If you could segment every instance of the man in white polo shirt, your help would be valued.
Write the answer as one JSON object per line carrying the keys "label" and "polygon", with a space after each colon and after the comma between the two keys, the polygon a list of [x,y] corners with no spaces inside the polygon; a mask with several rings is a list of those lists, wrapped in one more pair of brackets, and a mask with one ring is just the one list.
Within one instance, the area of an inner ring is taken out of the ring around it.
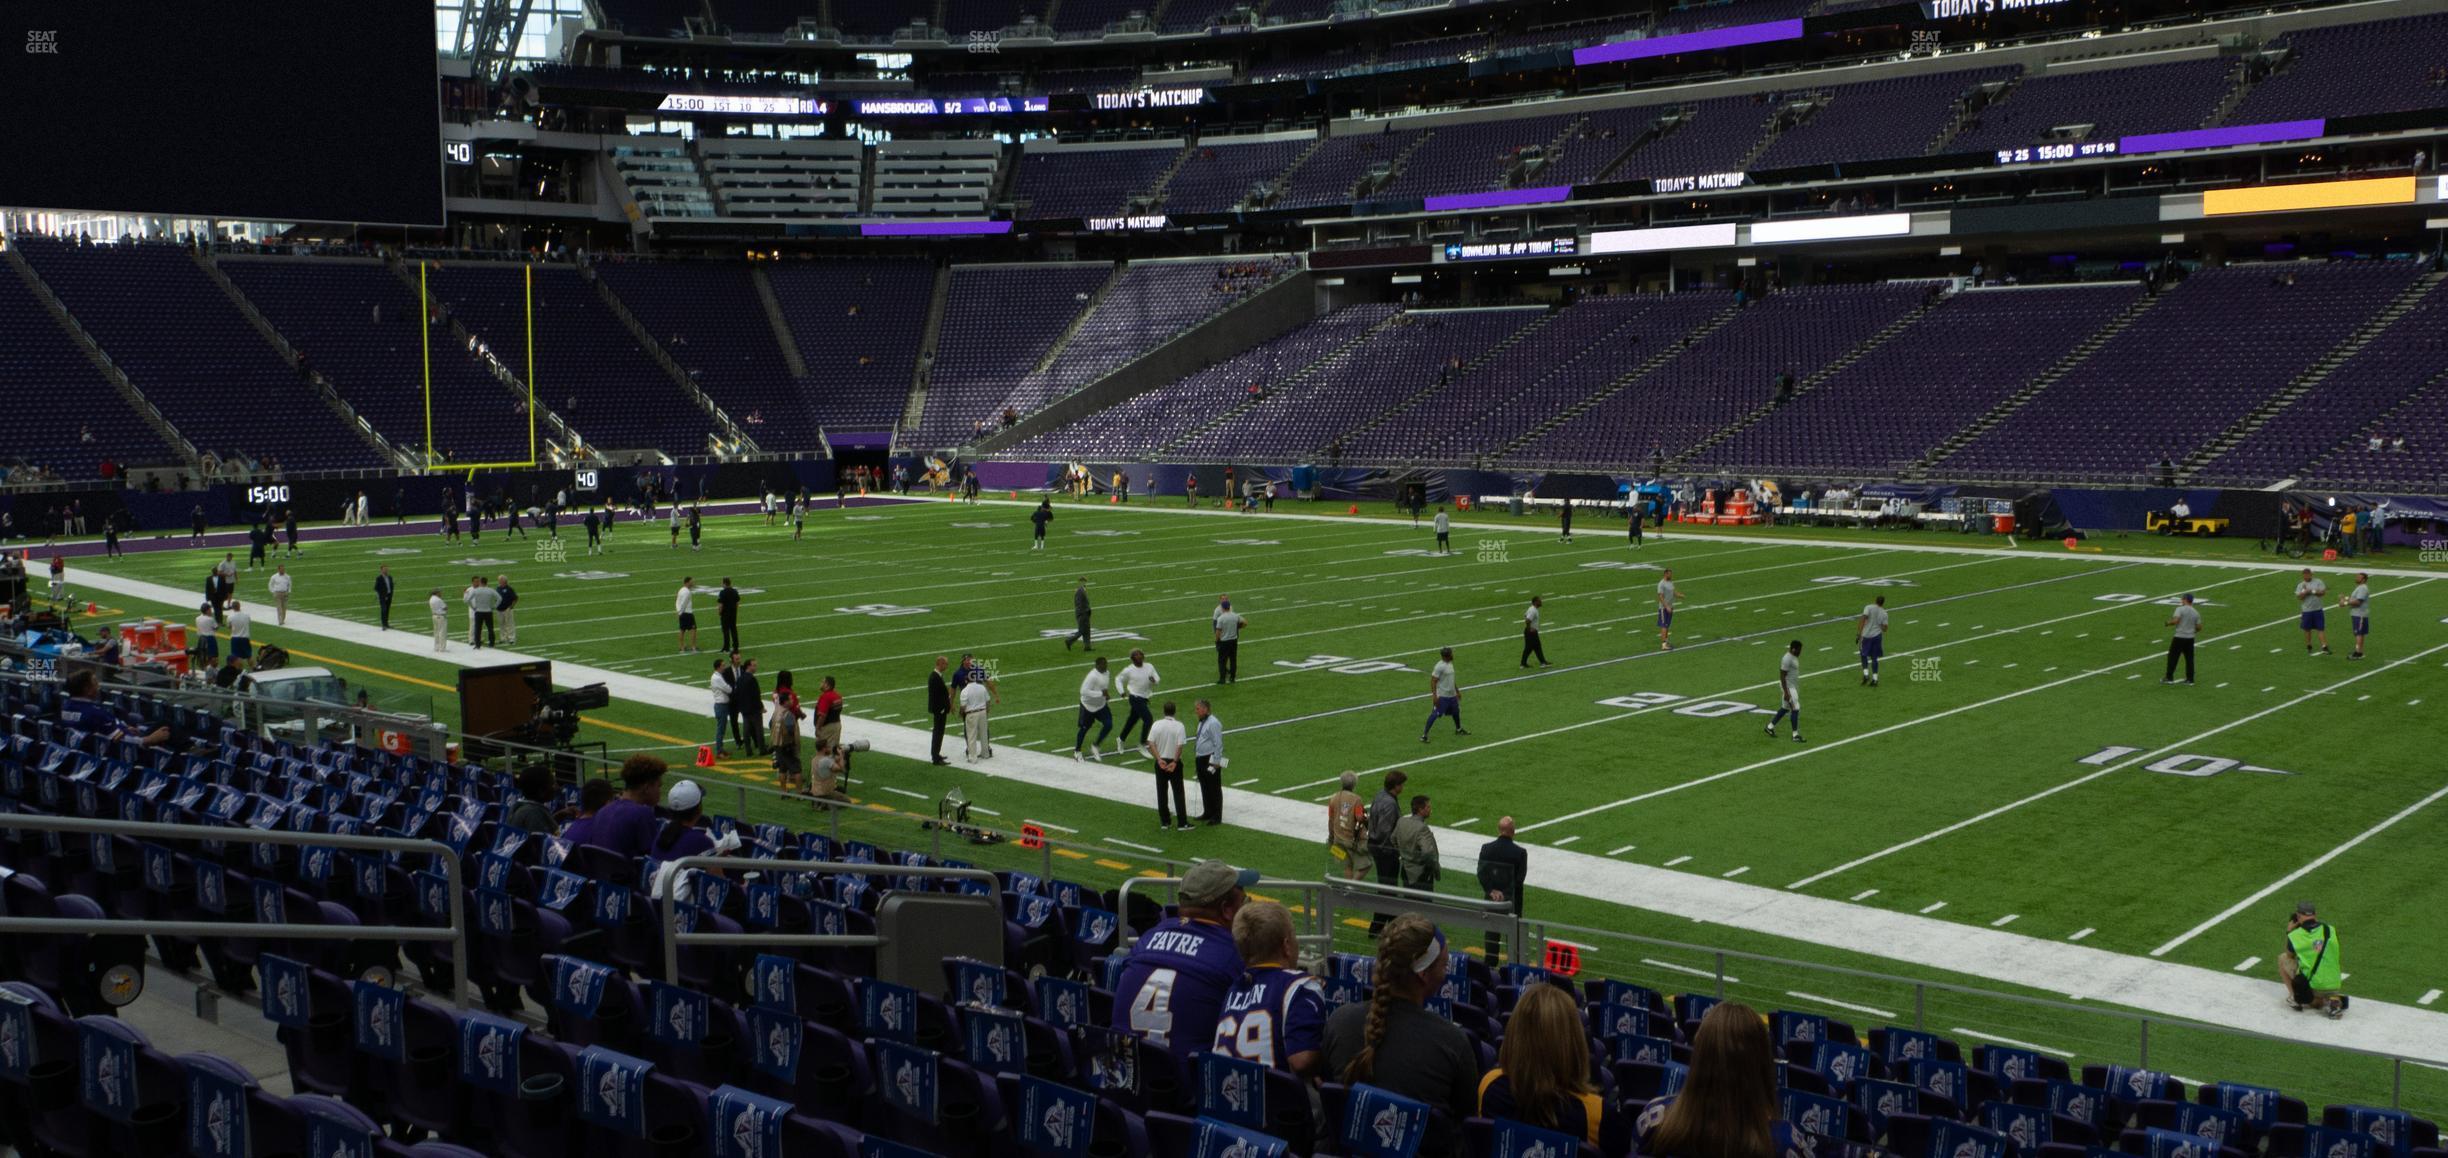
{"label": "man in white polo shirt", "polygon": [[236,661],[250,661],[253,654],[251,635],[251,616],[244,611],[239,600],[233,597],[228,604],[227,622],[230,636],[230,658]]}
{"label": "man in white polo shirt", "polygon": [[965,747],[965,759],[972,762],[992,756],[989,728],[989,711],[993,697],[987,681],[981,678],[974,678],[963,684],[959,696],[964,723]]}
{"label": "man in white polo shirt", "polygon": [[1146,661],[1144,651],[1135,648],[1131,653],[1129,663],[1117,674],[1116,679],[1128,701],[1128,713],[1117,738],[1117,752],[1127,745],[1129,734],[1134,724],[1141,728],[1143,743],[1155,721],[1149,706],[1149,696],[1160,681],[1157,669]]}
{"label": "man in white polo shirt", "polygon": [[1078,734],[1075,738],[1074,761],[1082,759],[1082,744],[1092,723],[1101,725],[1097,740],[1086,745],[1087,759],[1099,759],[1099,748],[1112,733],[1112,713],[1110,707],[1111,678],[1106,657],[1100,656],[1095,659],[1093,668],[1085,676],[1079,690]]}
{"label": "man in white polo shirt", "polygon": [[288,601],[293,588],[293,579],[286,573],[285,564],[277,565],[275,574],[268,579],[268,590],[272,597],[276,612],[276,625],[285,626]]}
{"label": "man in white polo shirt", "polygon": [[429,599],[435,651],[439,653],[447,652],[448,618],[448,604],[437,587],[431,591]]}
{"label": "man in white polo shirt", "polygon": [[1187,738],[1184,726],[1177,717],[1175,704],[1169,701],[1163,705],[1161,718],[1147,731],[1143,751],[1151,757],[1155,765],[1160,830],[1171,828],[1190,830],[1192,823],[1187,807],[1181,755]]}

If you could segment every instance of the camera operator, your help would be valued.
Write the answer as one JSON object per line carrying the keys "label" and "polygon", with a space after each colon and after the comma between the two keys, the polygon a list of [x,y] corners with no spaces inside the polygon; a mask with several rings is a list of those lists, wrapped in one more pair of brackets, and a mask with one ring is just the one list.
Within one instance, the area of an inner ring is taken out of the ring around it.
{"label": "camera operator", "polygon": [[2288,991],[2284,1001],[2291,1010],[2318,1010],[2333,1020],[2341,1018],[2349,1002],[2342,992],[2342,949],[2336,929],[2318,918],[2314,904],[2307,900],[2297,905],[2286,926],[2286,947],[2278,960],[2281,977]]}
{"label": "camera operator", "polygon": [[821,799],[848,801],[846,789],[850,779],[851,753],[869,750],[870,743],[864,739],[839,743],[821,734],[815,738],[814,759],[811,767],[810,794]]}

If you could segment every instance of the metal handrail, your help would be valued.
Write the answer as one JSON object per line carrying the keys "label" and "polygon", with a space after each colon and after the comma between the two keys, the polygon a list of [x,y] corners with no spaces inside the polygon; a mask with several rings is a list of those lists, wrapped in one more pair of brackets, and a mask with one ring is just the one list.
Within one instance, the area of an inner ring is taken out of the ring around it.
{"label": "metal handrail", "polygon": [[0,933],[38,933],[159,935],[184,938],[239,937],[272,940],[393,941],[449,941],[453,946],[455,1001],[462,1008],[473,1008],[461,872],[458,857],[443,843],[422,839],[286,832],[239,827],[132,822],[0,812],[0,829],[78,833],[185,840],[439,854],[447,876],[449,927],[273,924],[0,916]]}
{"label": "metal handrail", "polygon": [[2134,1024],[2141,1042],[2135,1064],[2147,1066],[2149,1034],[2152,1026],[2205,1032],[2348,1054],[2388,1061],[2393,1070],[2392,1108],[2402,1101],[2404,1064],[2437,1065],[2433,1063],[2383,1051],[2275,1035],[2244,1028],[2200,1022],[2178,1016],[2145,1014],[2100,1004],[2080,1004],[1946,982],[1917,979],[1852,967],[1812,962],[1621,932],[1545,922],[1525,922],[1525,929],[1542,943],[1559,934],[1689,952],[1714,958],[1715,997],[1726,996],[1727,962],[1748,962],[1911,988],[1915,1000],[1911,1029],[1925,1030],[1926,996],[1932,991],[1986,1000],[1994,1000],[2066,1014],[2102,1015]]}
{"label": "metal handrail", "polygon": [[986,896],[999,917],[1002,911],[1001,881],[987,870],[937,867],[917,867],[826,861],[810,861],[746,857],[696,856],[665,863],[672,869],[665,874],[655,895],[663,937],[665,977],[674,981],[679,978],[678,959],[681,944],[819,947],[879,947],[886,941],[880,934],[830,934],[763,932],[719,933],[685,932],[678,929],[678,906],[674,904],[676,888],[684,871],[699,868],[745,869],[918,877],[982,881],[989,887]]}

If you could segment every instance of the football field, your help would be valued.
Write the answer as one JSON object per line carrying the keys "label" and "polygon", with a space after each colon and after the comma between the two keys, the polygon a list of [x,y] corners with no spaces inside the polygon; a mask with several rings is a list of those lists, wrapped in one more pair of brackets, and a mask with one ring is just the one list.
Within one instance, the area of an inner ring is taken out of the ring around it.
{"label": "football field", "polygon": [[[510,575],[520,590],[518,652],[670,685],[668,705],[613,704],[584,738],[686,760],[711,731],[701,702],[712,655],[677,652],[672,598],[685,575],[697,585],[704,647],[717,643],[711,590],[727,577],[743,590],[743,643],[766,675],[792,669],[805,698],[830,674],[846,694],[851,726],[921,724],[933,657],[975,652],[995,674],[997,750],[1056,754],[1026,776],[963,764],[956,721],[945,769],[874,753],[860,789],[906,811],[957,785],[1010,828],[1023,817],[1164,863],[1225,854],[1287,877],[1317,877],[1326,858],[1287,832],[1157,829],[1145,759],[1113,757],[1068,784],[1079,684],[1091,658],[1144,649],[1185,720],[1203,697],[1226,726],[1227,783],[1238,792],[1314,809],[1342,771],[1407,770],[1442,831],[1446,892],[1471,894],[1470,858],[1506,815],[1531,847],[1531,916],[1895,972],[1958,929],[2037,954],[2064,945],[2266,979],[2293,902],[2311,898],[2344,933],[2350,993],[2366,1002],[2433,1008],[2448,980],[2439,880],[2448,866],[2448,768],[2437,711],[2448,699],[2448,572],[2402,550],[2374,559],[2371,655],[2355,661],[2340,599],[2354,586],[2354,561],[2315,565],[2328,588],[2331,655],[2307,655],[2294,597],[2297,564],[2234,550],[2150,557],[1948,536],[1673,531],[1630,549],[1621,522],[1584,514],[1575,543],[1559,542],[1552,520],[1470,516],[1441,556],[1424,526],[1286,502],[1286,517],[1057,502],[1048,549],[1031,551],[1027,504],[930,502],[819,510],[800,539],[752,514],[707,520],[704,550],[672,549],[663,525],[623,522],[597,557],[565,520],[559,560],[530,537],[444,543],[431,533],[317,541],[292,560],[296,610],[370,626],[377,564],[399,577],[395,632],[424,633],[429,587],[453,602],[454,662],[468,662],[458,593],[475,573]],[[412,681],[452,720],[440,664],[272,626],[261,574],[241,575],[258,635],[373,686]],[[1805,929],[1703,928],[1782,898],[1811,898],[1838,923],[1891,919],[1911,935],[1884,954]],[[223,548],[151,550],[78,569],[193,592]],[[2197,685],[2161,685],[2171,603],[2191,591],[2203,613]],[[1855,661],[1855,616],[1882,594],[1892,617],[1879,686],[1864,686]],[[1778,659],[1799,640],[1803,742],[1762,730],[1778,700]],[[1440,719],[1422,741],[1431,664],[1453,647],[1466,735]],[[1219,686],[1210,618],[1221,595],[1246,617],[1237,680]],[[1821,1011],[1882,1025],[1912,997],[1859,986]],[[2068,1021],[2027,1011],[1986,1021],[1999,1041],[2078,1032]],[[1629,952],[1619,962],[1661,988],[1692,988],[1691,966]],[[1094,645],[1067,649],[1074,587],[1085,578],[1094,608]],[[1523,610],[1541,597],[1547,666],[1521,666]],[[1667,568],[1680,592],[1670,651],[1660,648],[1655,588]],[[1714,906],[1725,914],[1665,921],[1623,914]],[[770,780],[744,759],[719,770],[749,781]],[[2251,1046],[2201,1045],[2212,1065]],[[2334,1071],[2271,1080],[2349,1081]]]}

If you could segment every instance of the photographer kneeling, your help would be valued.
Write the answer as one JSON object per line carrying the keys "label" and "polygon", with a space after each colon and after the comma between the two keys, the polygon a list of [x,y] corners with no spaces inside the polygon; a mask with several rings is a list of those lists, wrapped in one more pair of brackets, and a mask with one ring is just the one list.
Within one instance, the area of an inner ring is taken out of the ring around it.
{"label": "photographer kneeling", "polygon": [[2342,992],[2342,952],[2338,934],[2334,927],[2318,919],[2314,905],[2308,901],[2300,903],[2288,922],[2286,932],[2287,946],[2279,958],[2280,975],[2288,990],[2284,1001],[2291,1010],[2317,1009],[2333,1020],[2341,1018],[2349,1002]]}
{"label": "photographer kneeling", "polygon": [[821,733],[815,739],[813,760],[810,779],[810,794],[821,799],[849,800],[846,789],[850,776],[851,753],[870,750],[870,742],[862,739],[838,743]]}

